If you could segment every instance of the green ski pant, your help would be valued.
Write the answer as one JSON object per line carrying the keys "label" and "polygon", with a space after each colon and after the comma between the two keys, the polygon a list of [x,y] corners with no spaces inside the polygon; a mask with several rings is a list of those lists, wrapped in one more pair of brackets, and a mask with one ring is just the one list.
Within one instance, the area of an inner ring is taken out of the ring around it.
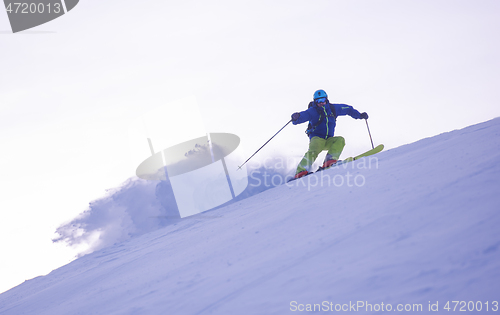
{"label": "green ski pant", "polygon": [[323,151],[328,151],[328,156],[329,154],[333,160],[338,160],[343,149],[345,145],[345,139],[339,135],[335,137],[330,137],[326,139],[318,137],[313,137],[310,141],[309,146],[309,150],[305,154],[303,158],[297,167],[296,174],[302,171],[309,170],[319,154]]}

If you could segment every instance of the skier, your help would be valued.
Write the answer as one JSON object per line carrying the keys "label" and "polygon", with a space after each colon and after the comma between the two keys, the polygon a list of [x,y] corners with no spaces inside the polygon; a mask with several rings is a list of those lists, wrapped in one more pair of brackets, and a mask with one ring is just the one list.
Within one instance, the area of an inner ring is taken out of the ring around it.
{"label": "skier", "polygon": [[306,131],[310,139],[309,148],[297,168],[294,179],[299,178],[308,174],[310,168],[320,153],[326,150],[327,152],[322,168],[325,169],[330,167],[336,163],[345,145],[345,139],[340,136],[334,136],[334,132],[337,116],[348,115],[355,119],[368,119],[368,114],[365,112],[361,113],[351,106],[344,104],[330,104],[327,93],[323,90],[317,90],[313,96],[313,102],[309,102],[309,108],[305,111],[293,113],[291,117],[294,125],[300,124],[309,121],[309,125]]}

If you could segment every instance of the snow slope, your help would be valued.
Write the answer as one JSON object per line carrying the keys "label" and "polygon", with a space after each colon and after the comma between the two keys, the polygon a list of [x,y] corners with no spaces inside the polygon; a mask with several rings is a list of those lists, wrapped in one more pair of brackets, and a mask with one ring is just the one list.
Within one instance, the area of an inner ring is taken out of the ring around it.
{"label": "snow slope", "polygon": [[[394,313],[397,307],[411,309],[422,305],[423,313],[439,300],[438,312],[443,314],[446,301],[479,301],[483,312],[500,300],[500,164],[500,118],[423,140],[378,154],[378,161],[364,159],[354,162],[346,169],[331,169],[296,182],[298,186],[282,185],[224,207],[195,216],[88,254],[44,276],[30,280],[0,295],[0,314],[284,314],[319,304],[324,309],[367,303],[372,306],[356,309],[363,313]],[[385,310],[391,304],[392,312],[380,311],[383,302]],[[326,177],[335,181],[325,184]],[[323,185],[314,184],[322,178]]]}

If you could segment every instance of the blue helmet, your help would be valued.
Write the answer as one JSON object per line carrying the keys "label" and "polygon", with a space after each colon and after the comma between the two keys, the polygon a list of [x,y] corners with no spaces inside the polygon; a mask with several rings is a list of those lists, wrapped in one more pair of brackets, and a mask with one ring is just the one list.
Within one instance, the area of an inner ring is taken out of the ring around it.
{"label": "blue helmet", "polygon": [[314,100],[321,98],[328,98],[328,97],[327,93],[323,90],[317,90],[314,94],[313,96]]}

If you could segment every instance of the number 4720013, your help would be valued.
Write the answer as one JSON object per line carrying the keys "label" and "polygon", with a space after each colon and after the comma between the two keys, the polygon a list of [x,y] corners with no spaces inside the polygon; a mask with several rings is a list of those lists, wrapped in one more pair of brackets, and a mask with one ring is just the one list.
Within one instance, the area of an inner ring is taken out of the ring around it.
{"label": "number 4720013", "polygon": [[471,301],[448,301],[444,307],[445,310],[450,311],[499,311],[499,305],[498,301],[487,302],[475,301],[477,302]]}
{"label": "number 4720013", "polygon": [[8,13],[15,13],[15,14],[19,13],[23,14],[30,13],[57,13],[55,14],[61,13],[62,8],[60,3],[49,4],[39,3],[38,4],[34,3],[9,3],[6,8]]}

